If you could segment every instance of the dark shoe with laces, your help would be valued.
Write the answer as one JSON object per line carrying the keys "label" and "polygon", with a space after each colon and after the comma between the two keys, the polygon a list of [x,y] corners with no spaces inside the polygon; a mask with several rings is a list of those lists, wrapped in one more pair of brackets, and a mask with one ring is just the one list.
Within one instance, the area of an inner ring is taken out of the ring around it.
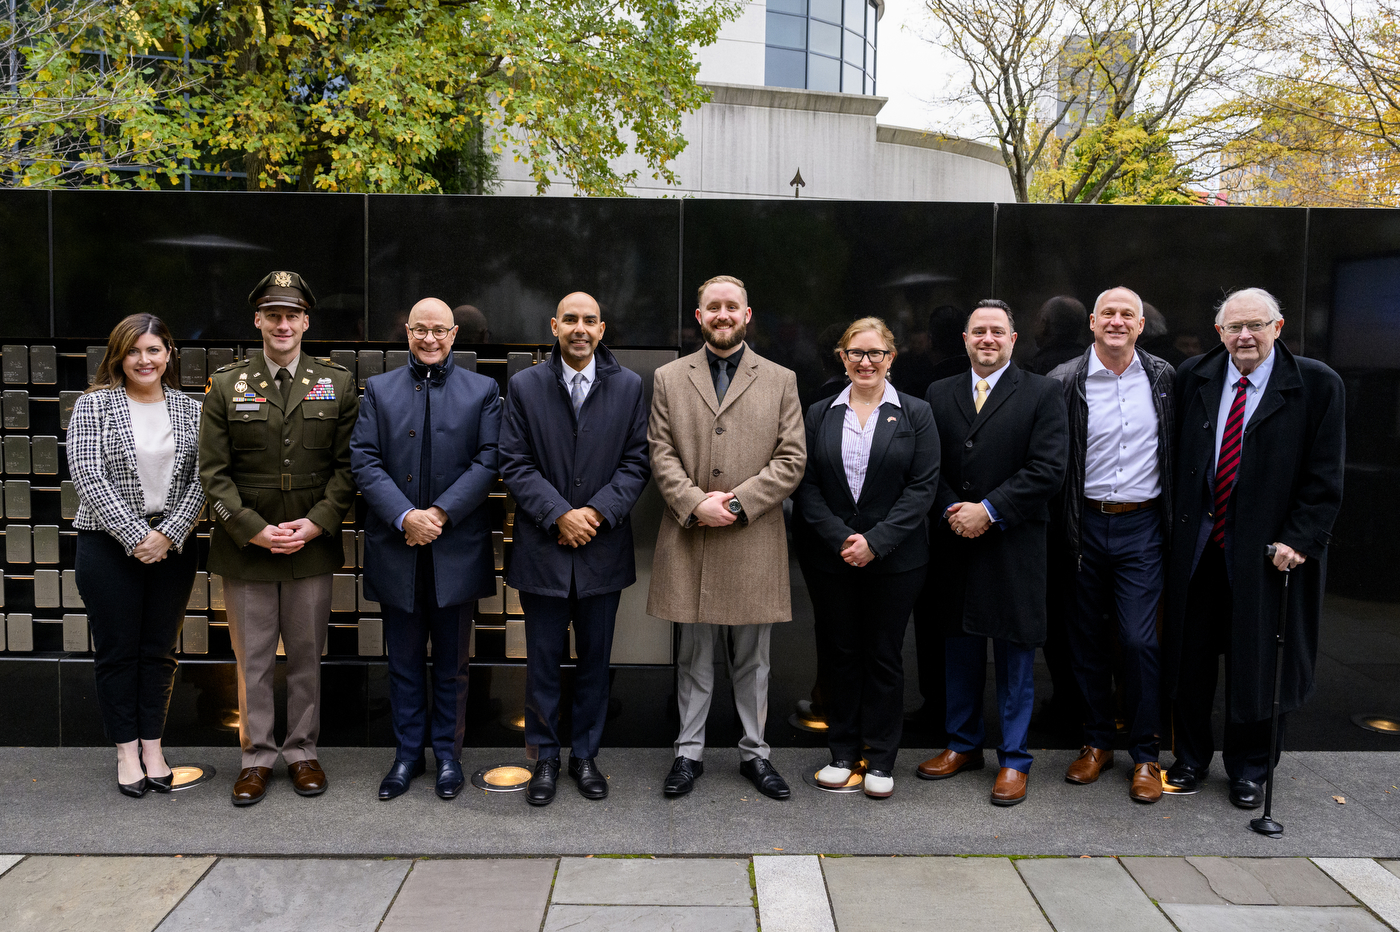
{"label": "dark shoe with laces", "polygon": [[783,779],[767,759],[755,758],[756,759],[741,762],[739,768],[741,774],[752,782],[762,795],[778,800],[787,799],[790,795],[790,789]]}
{"label": "dark shoe with laces", "polygon": [[608,786],[606,778],[601,772],[597,766],[595,758],[577,758],[571,757],[568,767],[569,776],[576,781],[579,791],[586,799],[604,799],[608,794]]}
{"label": "dark shoe with laces", "polygon": [[1186,794],[1197,793],[1206,780],[1207,769],[1197,769],[1178,761],[1168,768],[1166,776],[1167,792],[1173,792]]}
{"label": "dark shoe with laces", "polygon": [[380,784],[378,790],[378,799],[382,801],[392,800],[406,793],[413,778],[420,776],[425,772],[425,764],[421,758],[415,761],[409,762],[396,760]]}
{"label": "dark shoe with laces", "polygon": [[526,791],[526,798],[531,805],[540,806],[547,805],[552,802],[556,794],[557,780],[560,764],[558,757],[538,761],[535,766],[534,773],[529,782]]}
{"label": "dark shoe with laces", "polygon": [[435,787],[435,794],[443,799],[448,800],[455,798],[461,791],[465,783],[465,779],[460,761],[452,759],[438,760],[438,772]]}
{"label": "dark shoe with laces", "polygon": [[702,775],[704,770],[702,761],[692,760],[683,756],[678,756],[675,760],[671,769],[664,781],[663,794],[669,797],[678,797],[690,793],[694,787],[695,780]]}

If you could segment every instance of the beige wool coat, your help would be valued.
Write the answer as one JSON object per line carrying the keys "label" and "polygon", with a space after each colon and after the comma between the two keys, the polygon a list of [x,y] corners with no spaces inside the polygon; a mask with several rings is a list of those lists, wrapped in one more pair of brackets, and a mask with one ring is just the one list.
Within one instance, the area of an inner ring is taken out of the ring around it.
{"label": "beige wool coat", "polygon": [[[781,622],[791,620],[788,556],[782,502],[796,489],[805,471],[806,453],[802,413],[794,373],[762,357],[747,346],[722,403],[718,402],[704,349],[657,369],[648,432],[652,471],[667,508],[659,533],[646,608],[650,615],[675,622],[732,625]],[[692,513],[708,491],[733,491],[748,521],[711,529],[695,523]]]}

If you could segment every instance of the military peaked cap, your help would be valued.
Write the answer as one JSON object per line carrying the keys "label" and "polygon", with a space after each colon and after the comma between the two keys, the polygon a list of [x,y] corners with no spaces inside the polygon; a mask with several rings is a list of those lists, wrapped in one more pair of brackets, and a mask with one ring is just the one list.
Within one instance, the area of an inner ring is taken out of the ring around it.
{"label": "military peaked cap", "polygon": [[282,306],[308,310],[315,306],[316,300],[311,290],[299,274],[285,271],[275,271],[263,278],[254,288],[247,299],[255,308],[265,306]]}

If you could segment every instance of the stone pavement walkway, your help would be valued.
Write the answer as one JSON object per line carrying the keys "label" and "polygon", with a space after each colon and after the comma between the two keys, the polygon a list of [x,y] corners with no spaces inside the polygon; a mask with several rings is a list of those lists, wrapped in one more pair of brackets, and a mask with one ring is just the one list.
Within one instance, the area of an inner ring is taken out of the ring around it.
{"label": "stone pavement walkway", "polygon": [[324,930],[379,932],[758,932],[890,932],[937,929],[941,932],[1220,932],[1383,932],[1400,929],[1400,861],[1360,858],[864,856],[774,855],[747,858],[686,858],[618,857],[398,859],[105,856],[0,856],[0,929],[10,932],[317,932]]}

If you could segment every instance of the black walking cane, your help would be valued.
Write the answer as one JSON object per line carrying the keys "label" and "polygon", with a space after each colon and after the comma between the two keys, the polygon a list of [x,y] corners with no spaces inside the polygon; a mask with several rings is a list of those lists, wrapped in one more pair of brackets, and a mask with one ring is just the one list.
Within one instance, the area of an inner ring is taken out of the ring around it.
{"label": "black walking cane", "polygon": [[[1265,806],[1263,815],[1250,821],[1250,828],[1258,833],[1275,838],[1283,834],[1285,826],[1272,818],[1271,812],[1273,791],[1275,762],[1278,748],[1281,696],[1281,684],[1283,668],[1285,636],[1288,608],[1288,591],[1291,569],[1284,567],[1283,587],[1276,638],[1276,660],[1274,681],[1270,744],[1266,780]],[[1277,550],[1272,543],[1266,546],[1266,556],[1272,562]]]}

